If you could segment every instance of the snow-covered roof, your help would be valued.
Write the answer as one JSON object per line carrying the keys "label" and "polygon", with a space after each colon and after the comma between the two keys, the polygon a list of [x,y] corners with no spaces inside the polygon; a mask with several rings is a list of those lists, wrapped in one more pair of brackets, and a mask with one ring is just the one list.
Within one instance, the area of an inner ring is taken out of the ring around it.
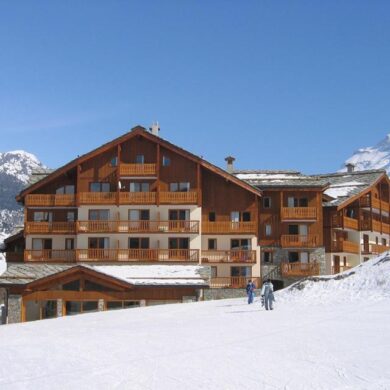
{"label": "snow-covered roof", "polygon": [[80,266],[87,268],[133,285],[146,286],[144,285],[179,286],[192,286],[207,287],[210,274],[210,267],[205,266],[191,265],[124,265],[126,264],[110,265],[76,264],[71,265],[65,264],[27,264],[23,263],[19,264],[15,264],[10,263],[5,271],[0,276],[0,285],[10,285],[14,284],[21,285],[26,284],[45,277]]}

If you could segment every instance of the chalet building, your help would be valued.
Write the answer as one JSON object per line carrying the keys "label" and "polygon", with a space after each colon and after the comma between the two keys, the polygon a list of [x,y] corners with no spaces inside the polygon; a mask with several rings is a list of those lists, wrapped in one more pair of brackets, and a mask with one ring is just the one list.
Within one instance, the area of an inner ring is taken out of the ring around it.
{"label": "chalet building", "polygon": [[326,262],[323,231],[323,212],[322,203],[323,193],[327,187],[327,181],[321,178],[303,175],[295,171],[233,171],[237,177],[260,189],[263,194],[260,207],[259,242],[261,249],[261,256],[262,274],[264,278],[268,277],[275,281],[279,286],[287,285],[305,276],[324,274],[326,270]]}
{"label": "chalet building", "polygon": [[326,273],[337,273],[358,265],[374,256],[389,250],[390,231],[389,206],[390,202],[389,179],[385,171],[381,170],[359,171],[354,172],[349,166],[349,172],[339,173],[328,175],[319,175],[320,179],[326,180],[330,184],[325,191],[323,207],[324,213],[324,242],[326,250],[326,262],[327,266]]}
{"label": "chalet building", "polygon": [[[11,321],[47,318],[42,313],[51,312],[50,316],[136,305],[183,301],[191,297],[199,299],[205,287],[221,288],[244,287],[250,278],[260,285],[260,249],[258,245],[259,217],[261,190],[223,170],[161,138],[157,125],[148,131],[138,125],[126,134],[70,162],[61,168],[41,177],[17,196],[17,201],[24,206],[24,232],[7,239],[7,272],[0,277],[0,286],[6,289]],[[153,270],[157,265],[166,270],[169,283],[163,283]],[[140,265],[146,282],[141,283],[134,275]],[[192,269],[192,277],[186,277],[186,269]]]}

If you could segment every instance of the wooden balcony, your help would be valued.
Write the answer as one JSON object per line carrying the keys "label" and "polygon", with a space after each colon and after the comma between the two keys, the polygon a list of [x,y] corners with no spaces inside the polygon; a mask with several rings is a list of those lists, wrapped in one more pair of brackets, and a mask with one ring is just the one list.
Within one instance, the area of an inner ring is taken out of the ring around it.
{"label": "wooden balcony", "polygon": [[204,221],[202,224],[202,234],[256,234],[256,223],[252,221],[248,222],[219,221],[215,222]]}
{"label": "wooden balcony", "polygon": [[155,262],[199,262],[199,250],[193,249],[118,249],[77,249],[77,257],[78,261],[121,261],[128,262],[126,261]]}
{"label": "wooden balcony", "polygon": [[195,191],[190,191],[188,192],[160,192],[159,195],[160,203],[165,204],[196,204],[197,202],[198,196],[197,198],[198,193]]}
{"label": "wooden balcony", "polygon": [[308,248],[315,247],[319,246],[319,240],[317,235],[282,235],[281,238],[281,246],[284,248]]}
{"label": "wooden balcony", "polygon": [[25,250],[24,255],[24,260],[27,262],[76,262],[76,250],[59,250],[45,249],[43,250]]}
{"label": "wooden balcony", "polygon": [[155,176],[157,171],[156,170],[156,164],[154,163],[140,164],[133,163],[135,164],[129,164],[121,163],[119,166],[119,173],[121,177],[145,176]]}
{"label": "wooden balcony", "polygon": [[282,207],[281,214],[282,221],[283,220],[316,220],[317,218],[317,208],[315,207]]}
{"label": "wooden balcony", "polygon": [[256,251],[252,250],[202,250],[201,262],[204,263],[256,263]]}
{"label": "wooden balcony", "polygon": [[363,231],[370,231],[381,232],[384,234],[390,234],[390,225],[387,223],[372,219],[362,219],[360,223],[360,230]]}
{"label": "wooden balcony", "polygon": [[360,248],[358,243],[353,242],[345,240],[341,241],[333,241],[331,246],[332,248],[332,252],[342,252],[355,254],[359,254],[359,250]]}
{"label": "wooden balcony", "polygon": [[289,263],[284,261],[281,265],[281,273],[282,277],[304,277],[308,276],[319,275],[320,268],[318,262],[307,263],[297,262]]}
{"label": "wooden balcony", "polygon": [[360,206],[364,208],[371,208],[371,207],[376,210],[382,210],[388,212],[389,212],[389,203],[386,201],[381,200],[376,198],[372,198],[370,203],[370,198],[368,197],[364,197],[360,199]]}
{"label": "wooden balcony", "polygon": [[337,228],[339,228],[349,230],[358,230],[359,228],[359,221],[356,219],[351,218],[346,216],[334,215],[332,219],[332,227]]}
{"label": "wooden balcony", "polygon": [[119,195],[119,204],[123,205],[130,204],[155,204],[156,202],[156,192],[120,192]]}
{"label": "wooden balcony", "polygon": [[257,289],[261,287],[261,281],[259,277],[246,277],[234,276],[232,277],[221,277],[211,278],[210,283],[210,287],[213,288],[234,288],[245,289],[246,286],[249,281],[255,282],[254,283]]}
{"label": "wooden balcony", "polygon": [[117,193],[115,192],[82,192],[78,194],[79,203],[83,205],[112,205],[116,204],[117,200]]}
{"label": "wooden balcony", "polygon": [[372,244],[371,247],[371,253],[376,254],[380,254],[382,253],[390,250],[390,247],[386,245],[376,244]]}
{"label": "wooden balcony", "polygon": [[189,233],[195,234],[199,233],[199,221],[176,220],[164,221],[152,221],[148,220],[132,221],[114,221],[91,220],[87,221],[77,221],[77,231],[80,233],[143,233]]}
{"label": "wooden balcony", "polygon": [[25,233],[28,234],[76,234],[76,222],[25,222]]}
{"label": "wooden balcony", "polygon": [[26,196],[25,201],[25,206],[32,206],[53,207],[58,206],[67,207],[71,207],[76,205],[76,198],[74,194],[31,194]]}

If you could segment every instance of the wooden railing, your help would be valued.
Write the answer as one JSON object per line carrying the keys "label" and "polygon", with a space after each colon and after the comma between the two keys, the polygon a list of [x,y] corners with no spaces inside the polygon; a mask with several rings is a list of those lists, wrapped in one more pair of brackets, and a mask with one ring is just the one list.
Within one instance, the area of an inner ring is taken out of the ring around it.
{"label": "wooden railing", "polygon": [[359,252],[359,244],[351,241],[344,240],[342,241],[333,241],[332,244],[332,252],[342,252],[358,254]]}
{"label": "wooden railing", "polygon": [[315,207],[282,207],[281,214],[282,219],[284,220],[288,219],[289,220],[306,220],[308,219],[313,220],[317,219],[317,208]]}
{"label": "wooden railing", "polygon": [[240,276],[234,277],[221,277],[211,278],[210,283],[210,287],[213,288],[238,288],[245,289],[246,286],[249,281],[251,281],[255,284],[256,288],[260,288],[261,286],[261,281],[259,277],[238,277]]}
{"label": "wooden railing", "polygon": [[119,170],[120,176],[141,176],[156,175],[156,164],[154,163],[140,164],[133,163],[135,164],[129,164],[121,163],[119,166]]}
{"label": "wooden railing", "polygon": [[115,204],[117,200],[117,193],[115,192],[82,192],[78,194],[79,203],[82,204],[97,204],[95,205],[104,204]]}
{"label": "wooden railing", "polygon": [[256,251],[252,250],[202,250],[201,261],[203,263],[256,263]]}
{"label": "wooden railing", "polygon": [[256,223],[251,221],[247,222],[219,221],[215,222],[204,221],[202,224],[202,234],[212,233],[213,234],[256,234]]}
{"label": "wooden railing", "polygon": [[160,192],[159,195],[160,203],[173,204],[196,204],[197,202],[197,192],[195,191],[190,191],[188,192]]}
{"label": "wooden railing", "polygon": [[23,261],[24,257],[24,253],[22,252],[12,252],[8,251],[10,252],[5,252],[6,261],[8,262],[12,262]]}
{"label": "wooden railing", "polygon": [[368,231],[373,230],[371,231],[381,232],[385,234],[390,234],[390,225],[387,223],[383,222],[373,219],[364,219],[360,221],[360,230],[363,231]]}
{"label": "wooden railing", "polygon": [[335,267],[337,266],[332,266],[331,271],[332,274],[335,274],[343,272],[348,270],[352,268],[351,266],[343,266]]}
{"label": "wooden railing", "polygon": [[281,273],[283,277],[302,277],[315,275],[319,275],[319,264],[316,262],[309,263],[295,262],[291,263],[285,262],[281,262]]}
{"label": "wooden railing", "polygon": [[121,205],[126,204],[155,204],[156,202],[156,192],[120,192],[119,195],[119,202]]}
{"label": "wooden railing", "polygon": [[60,262],[72,262],[76,261],[76,254],[75,250],[59,250],[45,249],[43,250],[25,250],[24,255],[24,260],[28,262],[38,262],[42,261],[43,262],[47,261]]}
{"label": "wooden railing", "polygon": [[31,194],[27,195],[26,194],[25,203],[26,206],[43,206],[48,207],[61,206],[68,207],[76,205],[76,198],[74,194]]}
{"label": "wooden railing", "polygon": [[76,234],[76,226],[75,222],[25,222],[25,230],[26,234]]}
{"label": "wooden railing", "polygon": [[371,252],[375,254],[380,254],[382,253],[390,250],[390,247],[386,245],[376,244],[372,244],[371,247]]}
{"label": "wooden railing", "polygon": [[281,238],[281,243],[282,247],[290,247],[294,248],[305,247],[303,248],[317,247],[319,244],[318,236],[316,235],[282,235]]}
{"label": "wooden railing", "polygon": [[332,218],[332,226],[337,228],[341,228],[354,230],[358,230],[359,228],[359,220],[355,219],[345,216],[338,215],[334,215]]}
{"label": "wooden railing", "polygon": [[105,221],[99,220],[94,221],[90,220],[88,221],[77,221],[77,231],[80,233],[104,233],[108,232],[117,233],[199,233],[199,221],[176,220],[164,221],[152,221],[148,220],[132,221],[113,221],[109,220]]}
{"label": "wooden railing", "polygon": [[388,212],[389,210],[389,203],[386,201],[378,199],[373,197],[370,203],[370,198],[368,197],[364,197],[360,199],[360,205],[361,207],[370,208],[372,204],[372,208],[379,210],[380,209]]}

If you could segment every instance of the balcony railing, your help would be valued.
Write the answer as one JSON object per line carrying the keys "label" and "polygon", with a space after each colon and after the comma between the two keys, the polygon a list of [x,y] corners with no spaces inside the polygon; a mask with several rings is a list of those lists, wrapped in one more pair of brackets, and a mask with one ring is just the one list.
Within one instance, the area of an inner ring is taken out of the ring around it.
{"label": "balcony railing", "polygon": [[30,194],[26,196],[25,203],[26,206],[39,206],[52,207],[57,206],[70,207],[76,205],[76,198],[74,194]]}
{"label": "balcony railing", "polygon": [[371,231],[381,232],[385,234],[390,234],[390,225],[387,223],[372,219],[364,219],[360,221],[360,230],[365,231]]}
{"label": "balcony railing", "polygon": [[75,222],[25,222],[25,232],[28,234],[76,234],[76,226]]}
{"label": "balcony railing", "polygon": [[251,221],[247,222],[219,221],[215,222],[204,221],[206,222],[202,222],[202,234],[209,234],[207,233],[216,234],[256,234],[256,223]]}
{"label": "balcony railing", "polygon": [[201,261],[203,263],[256,263],[256,251],[252,250],[202,250],[202,254]]}
{"label": "balcony railing", "polygon": [[191,191],[187,192],[160,192],[159,195],[160,203],[171,204],[196,204],[198,199],[196,191]]}
{"label": "balcony railing", "polygon": [[343,252],[357,254],[359,253],[359,244],[351,241],[344,240],[342,241],[333,241],[332,244],[332,252]]}
{"label": "balcony railing", "polygon": [[211,278],[210,283],[210,287],[213,288],[239,288],[244,289],[249,281],[255,282],[254,283],[257,289],[261,287],[261,282],[259,277],[247,277],[233,276],[231,277],[221,277]]}
{"label": "balcony railing", "polygon": [[368,197],[364,197],[360,199],[360,206],[366,208],[370,208],[372,204],[372,208],[375,209],[379,210],[380,209],[388,212],[389,210],[389,203],[385,201],[376,198],[372,198],[370,203],[370,198]]}
{"label": "balcony railing", "polygon": [[336,228],[340,228],[354,230],[358,230],[359,228],[359,221],[356,219],[351,218],[346,216],[334,215],[332,219],[332,226]]}
{"label": "balcony railing", "polygon": [[143,176],[156,175],[156,164],[154,163],[140,164],[129,164],[121,163],[119,166],[119,170],[120,176]]}
{"label": "balcony railing", "polygon": [[296,248],[305,247],[303,248],[317,247],[319,244],[318,236],[316,235],[282,235],[281,238],[281,246],[285,248],[286,247]]}
{"label": "balcony railing", "polygon": [[42,250],[25,250],[24,255],[24,260],[28,262],[44,262],[48,261],[57,262],[76,262],[76,250],[60,250],[44,249]]}
{"label": "balcony railing", "polygon": [[348,270],[352,268],[351,266],[332,266],[331,273],[334,274],[340,273]]}
{"label": "balcony railing", "polygon": [[309,263],[297,262],[290,263],[286,262],[281,262],[281,273],[283,277],[303,277],[308,276],[319,275],[320,268],[318,263],[316,262]]}
{"label": "balcony railing", "polygon": [[199,233],[199,221],[180,220],[158,221],[145,220],[135,221],[113,221],[109,220],[105,221],[90,220],[88,221],[77,221],[77,231],[80,233],[104,233],[108,232],[115,233]]}
{"label": "balcony railing", "polygon": [[156,202],[156,192],[120,192],[119,195],[119,202],[121,205],[126,204],[155,204]]}
{"label": "balcony railing", "polygon": [[115,192],[82,192],[78,194],[79,203],[82,204],[115,204],[117,200],[117,193]]}
{"label": "balcony railing", "polygon": [[282,219],[283,220],[316,220],[317,218],[317,208],[315,207],[282,207],[281,213]]}
{"label": "balcony railing", "polygon": [[371,247],[371,253],[376,254],[380,254],[382,253],[390,250],[390,247],[386,245],[376,244],[372,244]]}

